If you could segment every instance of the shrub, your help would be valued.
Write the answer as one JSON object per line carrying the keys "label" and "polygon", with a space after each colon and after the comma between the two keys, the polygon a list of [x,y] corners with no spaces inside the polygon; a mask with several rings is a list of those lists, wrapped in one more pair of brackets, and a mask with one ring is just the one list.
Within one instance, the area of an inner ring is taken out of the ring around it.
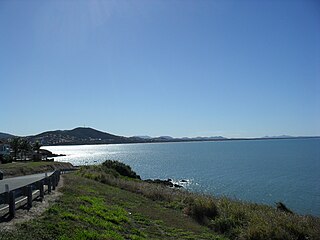
{"label": "shrub", "polygon": [[236,220],[230,217],[221,217],[223,218],[218,218],[214,220],[212,220],[210,227],[214,229],[216,231],[223,234],[230,231],[237,226],[237,224]]}
{"label": "shrub", "polygon": [[276,204],[277,210],[288,213],[293,214],[293,212],[288,208],[287,208],[285,204],[281,202],[277,202]]}
{"label": "shrub", "polygon": [[135,174],[137,173],[133,171],[130,166],[127,165],[118,161],[107,160],[102,164],[105,168],[109,169],[113,169],[114,170],[121,175],[124,176],[131,178],[137,179],[141,179],[139,175]]}
{"label": "shrub", "polygon": [[4,163],[2,164],[11,163],[12,161],[12,157],[9,155],[0,155],[0,162]]}
{"label": "shrub", "polygon": [[218,214],[218,210],[213,198],[203,196],[199,196],[197,197],[192,197],[188,198],[189,204],[189,205],[185,210],[186,214],[190,215],[191,216],[200,223],[205,224],[207,223],[209,219],[211,219],[215,218]]}

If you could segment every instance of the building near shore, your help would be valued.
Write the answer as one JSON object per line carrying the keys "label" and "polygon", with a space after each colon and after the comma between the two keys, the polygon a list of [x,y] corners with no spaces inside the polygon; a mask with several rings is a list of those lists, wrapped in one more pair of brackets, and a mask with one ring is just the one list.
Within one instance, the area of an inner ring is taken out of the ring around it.
{"label": "building near shore", "polygon": [[0,140],[0,155],[2,156],[6,155],[10,155],[10,145]]}

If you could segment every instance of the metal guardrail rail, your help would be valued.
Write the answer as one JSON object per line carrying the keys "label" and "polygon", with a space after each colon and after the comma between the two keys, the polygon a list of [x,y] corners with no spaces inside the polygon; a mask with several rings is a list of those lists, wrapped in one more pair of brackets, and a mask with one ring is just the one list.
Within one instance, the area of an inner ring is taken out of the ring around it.
{"label": "metal guardrail rail", "polygon": [[[32,201],[39,199],[41,202],[44,198],[45,193],[49,193],[53,190],[55,190],[60,180],[60,176],[61,174],[60,170],[56,170],[56,171],[48,173],[42,174],[38,174],[29,176],[25,176],[25,183],[23,184],[19,183],[10,189],[8,184],[4,182],[1,184],[2,180],[1,179],[0,183],[2,187],[0,193],[0,218],[7,216],[10,218],[14,218],[16,209],[24,205],[23,202],[27,201],[26,202],[26,206],[29,210],[32,206]],[[24,177],[20,177],[20,183],[23,178]],[[28,177],[31,178],[28,181]]]}

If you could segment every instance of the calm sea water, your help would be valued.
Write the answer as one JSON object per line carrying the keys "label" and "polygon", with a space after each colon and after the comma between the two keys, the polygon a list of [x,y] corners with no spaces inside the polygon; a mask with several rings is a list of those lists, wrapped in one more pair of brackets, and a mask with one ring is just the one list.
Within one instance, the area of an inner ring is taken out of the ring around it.
{"label": "calm sea water", "polygon": [[168,143],[146,144],[94,145],[70,146],[51,146],[45,148],[56,153],[68,155],[55,159],[59,161],[68,161],[75,165],[98,164],[107,159],[118,160],[128,164],[144,179],[151,178],[171,178],[176,181],[184,179],[188,181],[184,186],[190,190],[249,201],[271,205],[278,201],[284,202],[288,207],[301,214],[310,214],[320,216],[320,139],[293,139],[289,140],[230,141],[212,142]]}

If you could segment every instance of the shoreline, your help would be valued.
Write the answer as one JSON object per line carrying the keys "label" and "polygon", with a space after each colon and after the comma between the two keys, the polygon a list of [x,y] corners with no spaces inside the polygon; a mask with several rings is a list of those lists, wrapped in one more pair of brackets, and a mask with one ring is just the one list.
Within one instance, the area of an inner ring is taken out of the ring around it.
{"label": "shoreline", "polygon": [[[100,239],[108,233],[116,234],[111,239],[166,239],[184,239],[188,238],[195,239],[213,239],[222,240],[238,238],[243,239],[282,239],[286,240],[299,238],[306,239],[317,239],[320,234],[320,218],[311,216],[303,216],[287,211],[285,207],[276,209],[265,205],[244,202],[222,197],[208,196],[168,187],[162,183],[141,181],[138,175],[128,165],[115,161],[107,161],[100,165],[83,166],[76,172],[64,175],[65,179],[58,202],[53,203],[48,210],[42,213],[41,217],[26,222],[21,225],[15,225],[15,231],[0,230],[0,234],[6,239],[18,239],[23,236],[35,239],[41,239],[45,237],[54,239],[66,237],[76,239],[83,234],[88,238],[94,235],[96,239]],[[64,229],[58,226],[67,226]],[[159,233],[159,226],[162,230]]]}
{"label": "shoreline", "polygon": [[61,143],[49,145],[43,145],[43,147],[60,146],[75,146],[96,145],[112,145],[133,144],[153,144],[174,143],[185,143],[206,142],[218,142],[239,141],[262,141],[267,140],[265,141],[274,140],[299,140],[316,139],[320,139],[320,136],[307,136],[305,137],[293,137],[275,138],[269,137],[271,138],[236,138],[216,139],[212,139],[204,140],[206,139],[200,140],[178,140],[158,141],[153,141],[147,142],[149,141],[143,142],[145,141],[137,142],[128,142],[116,143],[112,143],[100,142],[102,143],[97,142],[89,143],[91,142],[85,143],[69,143],[61,144]]}

